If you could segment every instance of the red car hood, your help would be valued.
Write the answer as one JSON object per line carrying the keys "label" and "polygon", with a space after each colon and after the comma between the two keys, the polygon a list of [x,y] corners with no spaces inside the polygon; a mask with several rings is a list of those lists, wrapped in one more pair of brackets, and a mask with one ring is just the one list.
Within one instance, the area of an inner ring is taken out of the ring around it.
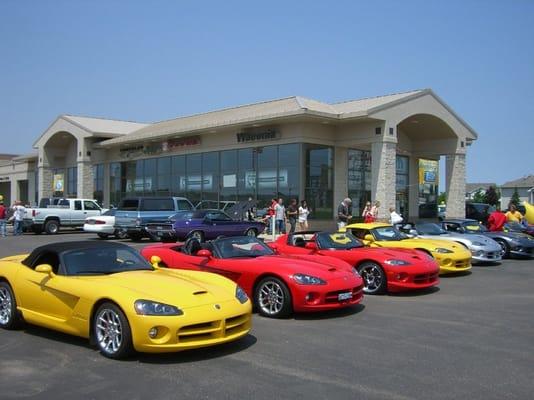
{"label": "red car hood", "polygon": [[284,270],[290,273],[299,273],[312,275],[324,279],[332,279],[345,277],[349,275],[353,276],[352,266],[342,260],[316,255],[274,255],[272,256],[263,256],[251,259],[250,260],[253,264],[260,263],[270,266],[274,271],[279,270]]}

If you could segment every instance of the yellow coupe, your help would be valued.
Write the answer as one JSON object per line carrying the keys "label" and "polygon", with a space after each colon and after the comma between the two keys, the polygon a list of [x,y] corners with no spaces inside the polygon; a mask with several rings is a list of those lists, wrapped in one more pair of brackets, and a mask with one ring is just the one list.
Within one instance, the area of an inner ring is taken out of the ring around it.
{"label": "yellow coupe", "polygon": [[440,275],[444,274],[470,270],[471,268],[471,254],[469,250],[462,245],[443,240],[433,239],[411,238],[393,226],[383,223],[356,223],[345,226],[342,231],[350,231],[367,245],[374,247],[382,247],[405,248],[420,250],[425,252],[433,257],[438,263],[440,267]]}
{"label": "yellow coupe", "polygon": [[96,344],[103,355],[110,358],[124,358],[134,350],[141,352],[171,352],[214,345],[235,340],[247,334],[251,327],[251,303],[244,291],[232,281],[219,275],[203,272],[161,269],[157,265],[159,258],[153,257],[152,266],[135,250],[123,244],[84,241],[50,244],[35,249],[31,254],[0,258],[0,328],[15,329],[24,321],[36,325],[90,339],[91,343]]}

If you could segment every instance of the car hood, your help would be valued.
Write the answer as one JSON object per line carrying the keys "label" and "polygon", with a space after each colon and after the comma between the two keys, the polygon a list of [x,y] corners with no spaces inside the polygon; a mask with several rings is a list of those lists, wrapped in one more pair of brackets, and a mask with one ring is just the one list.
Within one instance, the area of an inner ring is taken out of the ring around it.
{"label": "car hood", "polygon": [[534,245],[534,239],[533,239],[528,235],[523,233],[517,232],[506,232],[503,231],[499,232],[488,232],[483,235],[485,235],[492,238],[506,238],[523,243],[527,243],[533,245]]}
{"label": "car hood", "polygon": [[428,257],[426,253],[413,249],[409,248],[405,248],[369,247],[363,247],[350,250],[356,252],[364,252],[370,256],[372,256],[383,259],[401,259],[407,261],[411,260],[416,259],[424,260],[424,257]]}
{"label": "car hood", "polygon": [[173,270],[158,270],[150,271],[133,271],[101,276],[84,276],[79,279],[97,282],[102,282],[113,287],[119,287],[130,292],[135,298],[157,301],[177,306],[181,308],[190,308],[218,302],[225,302],[235,299],[235,292],[220,284],[220,277],[213,278],[212,274],[200,273],[183,273]]}
{"label": "car hood", "polygon": [[432,235],[420,235],[419,237],[426,239],[440,239],[447,240],[462,241],[470,244],[474,242],[478,242],[484,245],[494,247],[499,245],[491,238],[481,234],[472,234],[450,233],[446,234],[442,234],[438,236]]}
{"label": "car hood", "polygon": [[265,265],[273,266],[277,270],[285,270],[291,273],[297,273],[310,274],[325,279],[332,279],[345,277],[353,274],[351,265],[341,260],[336,259],[332,257],[327,257],[319,255],[275,255],[271,256],[264,256],[253,259],[257,262],[260,262]]}
{"label": "car hood", "polygon": [[[398,241],[395,243],[401,243],[404,245],[412,247],[418,247],[427,249],[433,252],[435,248],[445,248],[454,251],[461,249],[464,249],[464,247],[446,240],[433,239],[415,238],[411,238]],[[389,243],[386,241],[377,241],[378,246],[382,243]]]}

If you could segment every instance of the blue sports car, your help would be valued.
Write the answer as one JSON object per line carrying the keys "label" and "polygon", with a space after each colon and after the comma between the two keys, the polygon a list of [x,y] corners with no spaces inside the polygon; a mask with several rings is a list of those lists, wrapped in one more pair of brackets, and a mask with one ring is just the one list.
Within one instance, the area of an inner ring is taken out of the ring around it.
{"label": "blue sports car", "polygon": [[234,220],[227,214],[221,210],[210,209],[206,210],[184,211],[178,213],[170,217],[166,222],[149,224],[146,229],[151,238],[165,242],[174,241],[183,241],[192,237],[202,242],[203,241],[213,239],[220,237],[241,236],[245,235],[254,237],[263,232],[265,226],[262,222],[257,222]]}

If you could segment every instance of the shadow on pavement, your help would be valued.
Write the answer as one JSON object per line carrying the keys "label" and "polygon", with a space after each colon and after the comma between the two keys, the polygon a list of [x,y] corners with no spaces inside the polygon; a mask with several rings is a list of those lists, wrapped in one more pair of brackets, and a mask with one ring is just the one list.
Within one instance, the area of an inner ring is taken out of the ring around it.
{"label": "shadow on pavement", "polygon": [[331,310],[327,311],[316,312],[304,313],[297,313],[293,315],[293,319],[298,320],[314,320],[329,319],[350,317],[351,316],[359,313],[365,309],[365,305],[361,304],[356,305],[340,309]]}
{"label": "shadow on pavement", "polygon": [[436,293],[440,291],[440,289],[437,285],[432,287],[417,290],[402,292],[390,293],[389,296],[392,297],[416,297],[430,295]]}

